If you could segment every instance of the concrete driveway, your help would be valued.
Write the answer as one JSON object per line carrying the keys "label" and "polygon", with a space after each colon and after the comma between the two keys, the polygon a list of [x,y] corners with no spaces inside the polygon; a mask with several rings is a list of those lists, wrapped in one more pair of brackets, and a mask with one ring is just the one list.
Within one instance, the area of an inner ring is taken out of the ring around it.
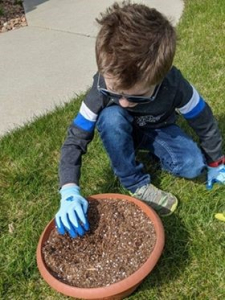
{"label": "concrete driveway", "polygon": [[[107,0],[75,0],[24,0],[24,6],[28,23],[28,27],[26,27],[0,34],[0,70],[1,74],[0,89],[0,136],[5,134],[16,127],[21,126],[28,121],[32,121],[34,117],[39,116],[70,100],[79,93],[85,91],[92,83],[92,76],[96,71],[95,54],[94,50],[95,44],[95,39],[98,29],[95,19],[103,11],[115,1]],[[183,10],[183,1],[179,0],[147,0],[145,1],[137,1],[156,8],[170,18],[175,26],[178,22]]]}

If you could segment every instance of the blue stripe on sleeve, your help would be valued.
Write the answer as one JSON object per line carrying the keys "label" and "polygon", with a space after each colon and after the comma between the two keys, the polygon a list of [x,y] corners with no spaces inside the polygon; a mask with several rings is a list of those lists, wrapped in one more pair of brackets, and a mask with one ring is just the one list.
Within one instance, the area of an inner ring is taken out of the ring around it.
{"label": "blue stripe on sleeve", "polygon": [[82,114],[78,113],[78,114],[74,120],[73,123],[80,128],[86,131],[92,132],[93,131],[95,126],[95,122],[88,120],[85,118],[84,117]]}
{"label": "blue stripe on sleeve", "polygon": [[186,119],[190,119],[195,117],[199,115],[204,108],[205,107],[205,103],[203,99],[200,97],[198,104],[189,112],[185,114],[183,114],[184,118]]}

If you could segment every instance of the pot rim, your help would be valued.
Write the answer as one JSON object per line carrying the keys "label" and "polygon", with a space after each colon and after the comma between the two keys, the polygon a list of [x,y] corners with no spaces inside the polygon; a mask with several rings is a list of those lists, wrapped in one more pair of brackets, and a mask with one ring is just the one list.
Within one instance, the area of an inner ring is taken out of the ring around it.
{"label": "pot rim", "polygon": [[42,254],[42,250],[43,244],[48,237],[51,230],[55,227],[55,223],[54,218],[49,222],[42,233],[38,243],[37,252],[36,251],[37,258],[37,262],[38,268],[42,276],[49,285],[53,288],[59,292],[64,294],[68,296],[87,299],[100,299],[99,297],[101,294],[101,298],[108,297],[122,293],[135,286],[138,286],[143,280],[152,270],[161,256],[164,247],[165,241],[165,235],[163,226],[161,220],[155,211],[142,201],[135,198],[131,196],[121,194],[113,193],[106,193],[102,194],[97,194],[86,197],[88,200],[95,199],[122,199],[130,201],[134,203],[145,212],[153,224],[156,232],[156,242],[154,247],[149,257],[141,267],[132,274],[126,278],[118,282],[112,284],[108,286],[92,288],[81,288],[72,286],[62,282],[54,277],[48,270],[45,264]]}

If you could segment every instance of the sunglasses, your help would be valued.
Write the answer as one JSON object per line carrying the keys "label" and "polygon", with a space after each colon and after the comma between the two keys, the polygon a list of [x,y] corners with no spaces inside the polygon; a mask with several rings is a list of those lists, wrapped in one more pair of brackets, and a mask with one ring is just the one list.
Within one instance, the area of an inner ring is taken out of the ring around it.
{"label": "sunglasses", "polygon": [[133,103],[144,104],[148,102],[153,101],[156,99],[158,93],[161,86],[161,83],[155,87],[154,91],[152,95],[147,97],[139,96],[138,95],[136,96],[124,94],[121,94],[110,91],[104,88],[100,87],[100,73],[98,76],[97,87],[98,91],[103,95],[108,97],[115,102],[118,103],[121,98],[125,98],[128,101]]}

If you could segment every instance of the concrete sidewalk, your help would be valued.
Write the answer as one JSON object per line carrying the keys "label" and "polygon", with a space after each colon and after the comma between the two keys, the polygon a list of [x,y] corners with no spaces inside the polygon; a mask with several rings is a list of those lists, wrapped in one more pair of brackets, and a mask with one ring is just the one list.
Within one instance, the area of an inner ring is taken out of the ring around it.
{"label": "concrete sidewalk", "polygon": [[[35,116],[39,116],[55,108],[55,106],[67,102],[81,92],[86,91],[88,87],[92,84],[92,76],[96,72],[95,55],[95,39],[98,29],[95,19],[103,11],[115,1],[108,0],[63,0],[24,0],[24,6],[28,23],[28,27],[21,28],[17,30],[0,34],[0,70],[1,74],[0,87],[0,136],[25,123],[32,120]],[[183,10],[183,0],[143,0],[137,1],[156,8],[170,18],[174,25],[178,22]]]}

